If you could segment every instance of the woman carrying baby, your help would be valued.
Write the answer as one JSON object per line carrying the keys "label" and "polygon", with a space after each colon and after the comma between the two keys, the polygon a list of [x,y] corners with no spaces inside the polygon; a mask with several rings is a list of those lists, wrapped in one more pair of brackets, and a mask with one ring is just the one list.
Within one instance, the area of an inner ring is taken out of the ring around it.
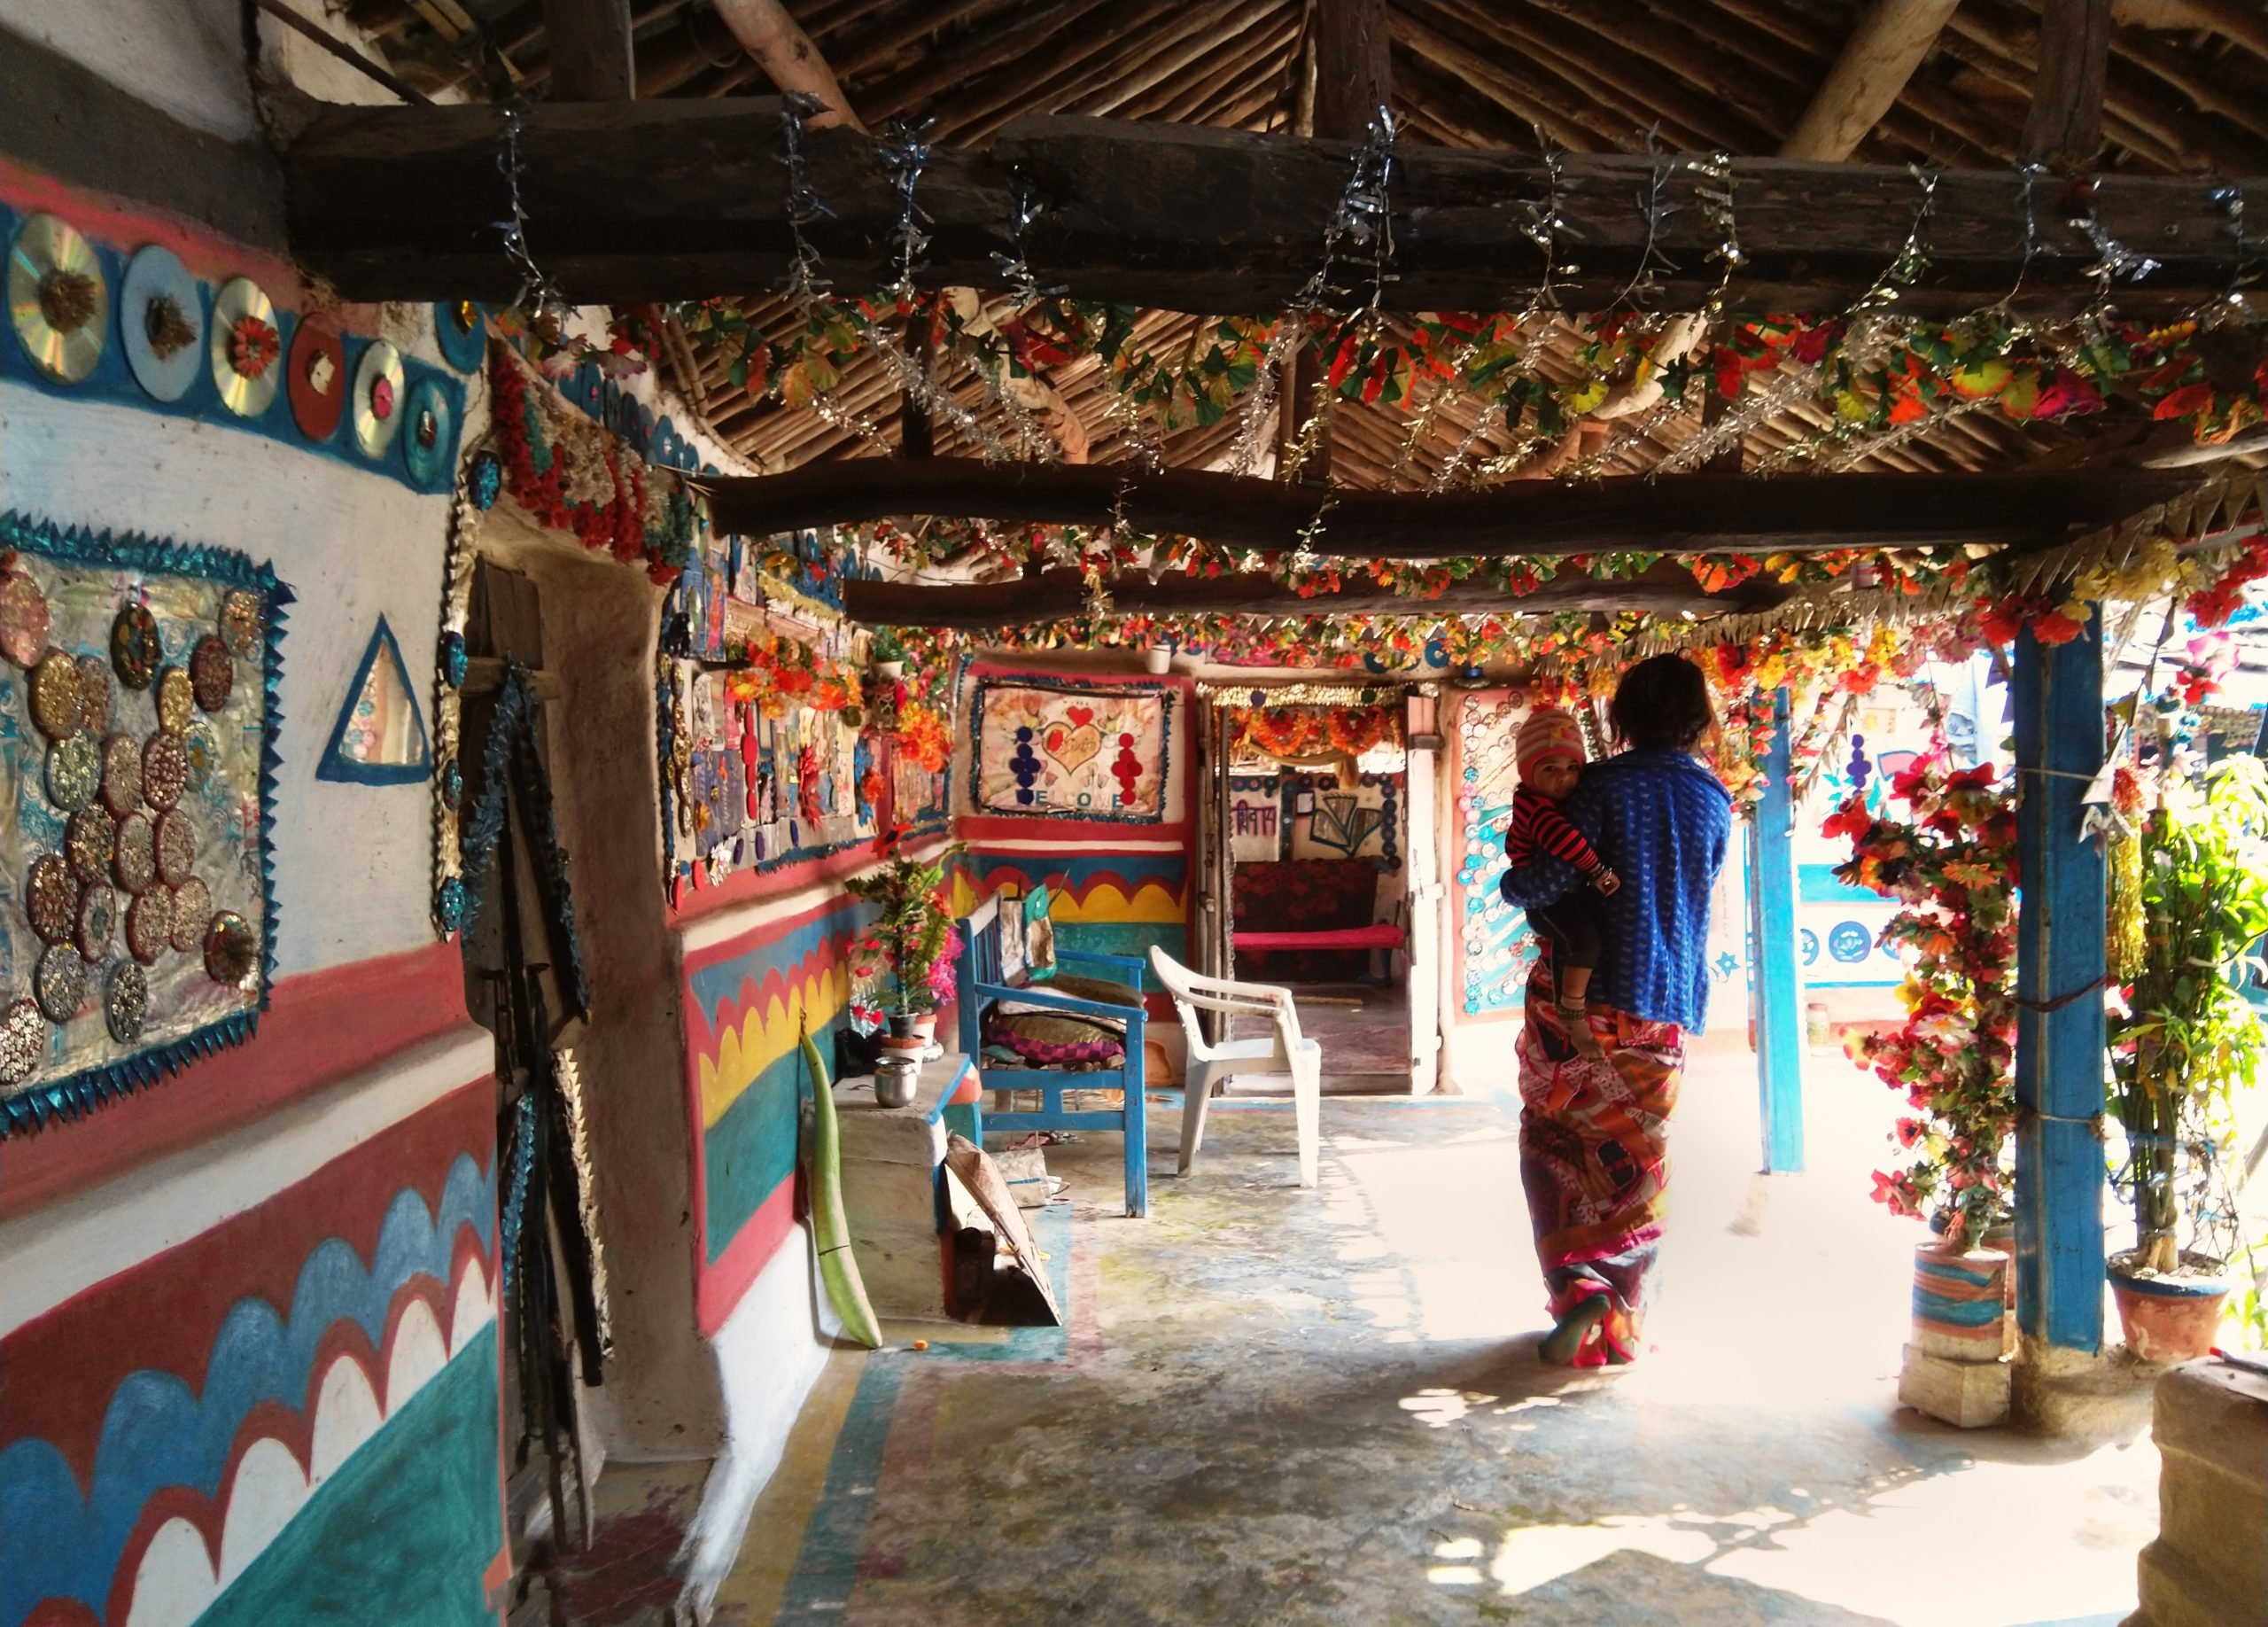
{"label": "woman carrying baby", "polygon": [[1553,807],[1617,880],[1602,892],[1583,868],[1542,845],[1524,848],[1501,884],[1507,901],[1546,915],[1580,888],[1588,891],[1602,939],[1581,1008],[1563,1006],[1551,932],[1528,984],[1518,1056],[1521,1099],[1520,1167],[1554,1327],[1539,1349],[1545,1361],[1588,1367],[1629,1361],[1639,1348],[1648,1277],[1658,1253],[1667,1185],[1666,1129],[1683,1071],[1686,1037],[1704,1027],[1710,976],[1706,958],[1710,893],[1728,847],[1731,799],[1716,775],[1692,754],[1715,724],[1700,669],[1672,654],[1642,661],[1623,676],[1609,709],[1620,752],[1584,768]]}

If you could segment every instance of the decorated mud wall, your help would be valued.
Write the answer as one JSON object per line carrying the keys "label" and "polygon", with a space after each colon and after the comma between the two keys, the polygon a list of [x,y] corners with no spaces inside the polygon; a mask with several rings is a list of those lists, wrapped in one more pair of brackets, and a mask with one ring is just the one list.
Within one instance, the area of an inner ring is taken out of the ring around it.
{"label": "decorated mud wall", "polygon": [[108,143],[0,153],[0,230],[11,249],[10,322],[0,334],[0,1626],[146,1620],[335,1621],[376,1593],[398,1599],[402,1621],[481,1622],[504,1572],[497,1316],[497,1161],[491,1040],[467,1020],[457,953],[432,928],[431,680],[456,460],[478,360],[448,355],[431,308],[336,307],[313,297],[281,256],[276,200],[263,194],[235,9],[198,4],[109,19],[116,39],[49,8],[0,7],[0,51],[77,87]]}
{"label": "decorated mud wall", "polygon": [[978,661],[963,688],[963,744],[956,758],[957,834],[970,848],[956,897],[962,910],[1008,883],[1025,891],[1046,885],[1060,948],[1144,956],[1153,944],[1184,961],[1194,869],[1193,827],[1186,787],[1194,695],[1186,679],[1057,673]]}

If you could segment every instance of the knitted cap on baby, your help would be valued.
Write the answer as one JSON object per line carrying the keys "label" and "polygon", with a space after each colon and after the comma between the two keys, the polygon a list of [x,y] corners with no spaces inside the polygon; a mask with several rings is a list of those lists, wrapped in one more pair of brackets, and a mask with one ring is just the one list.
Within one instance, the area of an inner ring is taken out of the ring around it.
{"label": "knitted cap on baby", "polygon": [[1587,759],[1579,721],[1569,712],[1555,708],[1540,708],[1533,712],[1522,724],[1516,737],[1516,765],[1523,776],[1541,759],[1554,755],[1569,757],[1580,764]]}

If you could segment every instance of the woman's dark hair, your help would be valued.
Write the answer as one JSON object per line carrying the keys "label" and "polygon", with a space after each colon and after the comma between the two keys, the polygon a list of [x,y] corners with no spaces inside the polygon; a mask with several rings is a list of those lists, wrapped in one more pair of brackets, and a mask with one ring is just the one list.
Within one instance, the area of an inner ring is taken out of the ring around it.
{"label": "woman's dark hair", "polygon": [[1610,705],[1610,716],[1615,733],[1631,747],[1641,750],[1692,751],[1714,728],[1716,722],[1701,669],[1679,654],[1662,654],[1637,663],[1622,676]]}

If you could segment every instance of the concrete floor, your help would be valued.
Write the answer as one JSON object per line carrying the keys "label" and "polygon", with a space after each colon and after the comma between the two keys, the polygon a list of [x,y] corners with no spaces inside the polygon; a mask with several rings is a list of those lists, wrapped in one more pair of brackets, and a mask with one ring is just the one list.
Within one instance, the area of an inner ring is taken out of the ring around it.
{"label": "concrete floor", "polygon": [[1744,1048],[1696,1060],[1673,1143],[1678,1170],[1651,1353],[1621,1374],[1575,1377],[1537,1363],[1542,1302],[1515,1176],[1513,1123],[1501,1099],[1326,1101],[1322,1188],[1296,1188],[1289,1111],[1265,1104],[1226,1106],[1191,1179],[1177,1182],[1161,1147],[1147,1221],[1120,1218],[1107,1137],[1050,1150],[1080,1207],[1043,1211],[1037,1231],[1072,1308],[1072,1327],[837,1357],[815,1395],[715,1609],[718,1627],[817,1621],[929,1627],[1314,1623],[1914,1623],[1918,1627],[2117,1622],[2134,1601],[2135,1554],[2155,1532],[2156,1458],[2147,1439],[2086,1452],[1995,1431],[1962,1434],[1899,1409],[1893,1393],[1917,1230],[1866,1199],[1892,1099],[1837,1058],[1814,1060],[1810,1175],[1755,1178],[1754,1063]]}
{"label": "concrete floor", "polygon": [[[1288,985],[1298,1000],[1301,1032],[1323,1044],[1324,1061],[1321,1086],[1325,1094],[1408,1094],[1411,1043],[1407,990],[1402,983],[1357,983]],[[1232,1037],[1264,1037],[1273,1026],[1267,1019],[1245,1015],[1230,1019]]]}

